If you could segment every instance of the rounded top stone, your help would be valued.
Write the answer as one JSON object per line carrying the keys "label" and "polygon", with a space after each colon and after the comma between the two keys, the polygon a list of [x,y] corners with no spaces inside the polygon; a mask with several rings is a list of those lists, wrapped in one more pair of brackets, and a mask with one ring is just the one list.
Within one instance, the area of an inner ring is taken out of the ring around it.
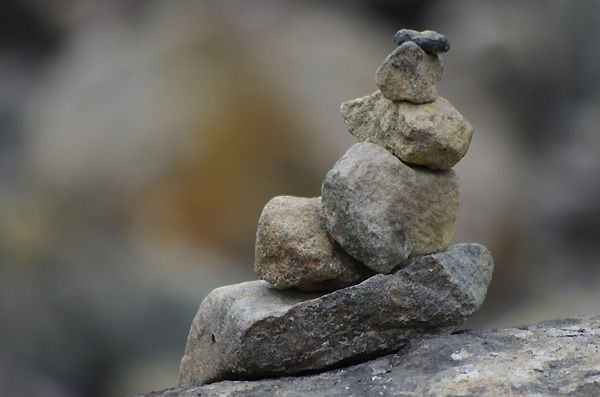
{"label": "rounded top stone", "polygon": [[394,44],[398,45],[398,46],[406,42],[413,42],[426,52],[433,54],[443,53],[448,51],[450,48],[449,40],[444,36],[434,31],[428,30],[420,32],[408,29],[402,29],[394,34],[393,39]]}

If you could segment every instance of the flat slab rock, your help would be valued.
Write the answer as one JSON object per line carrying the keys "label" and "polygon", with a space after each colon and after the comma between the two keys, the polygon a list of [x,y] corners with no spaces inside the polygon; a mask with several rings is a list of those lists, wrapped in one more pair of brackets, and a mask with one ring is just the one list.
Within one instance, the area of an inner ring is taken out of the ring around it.
{"label": "flat slab rock", "polygon": [[406,268],[391,275],[376,275],[359,284],[319,296],[314,294],[273,289],[265,281],[255,281],[216,289],[202,302],[192,325],[180,369],[179,386],[198,385],[228,379],[236,380],[304,373],[365,360],[398,350],[410,340],[428,334],[449,333],[481,306],[491,278],[493,263],[490,252],[479,244],[458,244],[441,253],[417,258]]}
{"label": "flat slab rock", "polygon": [[433,172],[422,167],[410,167],[376,144],[362,142],[354,145],[340,158],[326,175],[321,188],[323,209],[328,231],[344,250],[375,272],[388,273],[405,265],[411,257],[442,251],[448,247],[453,237],[459,204],[460,192],[459,180],[453,170]]}
{"label": "flat slab rock", "polygon": [[433,102],[417,105],[407,102],[393,102],[385,99],[381,92],[378,91],[370,95],[345,102],[341,105],[341,113],[348,130],[360,141],[377,144],[385,148],[405,163],[424,166],[434,170],[444,170],[449,169],[459,162],[467,152],[473,133],[473,127],[445,98],[437,97]]}
{"label": "flat slab rock", "polygon": [[359,364],[318,374],[298,377],[288,377],[255,381],[225,381],[200,387],[178,388],[147,394],[147,397],[236,396],[392,396],[505,396],[600,396],[600,315],[544,322],[539,324],[515,328],[465,331],[450,335],[429,336],[410,342],[399,352]]}
{"label": "flat slab rock", "polygon": [[259,219],[256,238],[254,270],[260,278],[281,289],[294,287],[306,291],[321,291],[334,290],[356,284],[373,274],[369,270],[345,252],[327,233],[325,219],[323,215],[321,197],[307,198],[287,196],[279,196],[270,200],[265,206]]}

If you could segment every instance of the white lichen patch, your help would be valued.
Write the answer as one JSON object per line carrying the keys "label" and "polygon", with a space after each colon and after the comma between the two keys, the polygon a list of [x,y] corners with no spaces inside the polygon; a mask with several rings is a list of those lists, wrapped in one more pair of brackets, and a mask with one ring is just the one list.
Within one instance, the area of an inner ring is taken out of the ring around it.
{"label": "white lichen patch", "polygon": [[463,349],[460,350],[460,351],[452,353],[451,355],[451,359],[457,361],[466,359],[471,357],[474,355]]}
{"label": "white lichen patch", "polygon": [[533,334],[533,332],[532,331],[527,329],[523,330],[517,330],[510,330],[513,331],[510,336],[521,339],[530,339]]}
{"label": "white lichen patch", "polygon": [[584,380],[585,383],[600,383],[600,374],[596,375],[595,375],[588,377],[587,376]]}
{"label": "white lichen patch", "polygon": [[533,370],[540,372],[544,372],[544,362],[540,361],[533,361],[532,366]]}

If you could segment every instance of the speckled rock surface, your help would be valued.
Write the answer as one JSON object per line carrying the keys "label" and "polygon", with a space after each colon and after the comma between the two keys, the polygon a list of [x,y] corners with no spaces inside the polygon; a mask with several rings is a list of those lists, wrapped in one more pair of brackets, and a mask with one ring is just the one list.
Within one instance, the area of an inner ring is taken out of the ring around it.
{"label": "speckled rock surface", "polygon": [[492,272],[493,261],[487,249],[479,244],[458,244],[444,252],[415,259],[409,266],[391,275],[376,275],[359,284],[322,295],[269,288],[265,281],[255,281],[216,289],[202,302],[191,328],[184,356],[181,363],[179,381],[180,386],[198,385],[228,379],[236,380],[304,373],[362,361],[398,350],[410,340],[429,334],[447,333],[455,329],[482,304]]}
{"label": "speckled rock surface", "polygon": [[345,251],[376,272],[388,273],[405,264],[410,257],[441,251],[448,247],[452,239],[459,205],[460,188],[458,178],[453,171],[435,172],[419,167],[414,168],[405,164],[382,147],[371,143],[357,143],[349,149],[327,174],[322,185],[323,210],[329,232]]}
{"label": "speckled rock surface", "polygon": [[393,101],[409,101],[417,104],[433,101],[437,95],[437,85],[442,77],[444,67],[442,59],[439,55],[427,53],[413,42],[405,42],[394,50],[383,62],[379,67],[376,73],[376,84],[386,99]]}
{"label": "speckled rock surface", "polygon": [[294,287],[307,291],[318,291],[333,290],[353,285],[365,279],[370,274],[364,266],[347,254],[328,236],[322,211],[321,197],[305,198],[286,196],[272,198],[265,206],[259,219],[257,231],[254,268],[259,277],[277,288],[287,288]]}
{"label": "speckled rock surface", "polygon": [[473,127],[446,99],[439,97],[432,102],[427,104],[415,105],[408,102],[392,102],[385,99],[379,91],[370,95],[345,102],[341,107],[341,114],[350,133],[360,140],[377,144],[384,147],[403,161],[410,164],[421,165],[436,170],[442,170],[449,169],[459,162],[466,153],[473,135]]}
{"label": "speckled rock surface", "polygon": [[279,396],[283,397],[318,396],[497,396],[600,396],[600,315],[592,316],[544,322],[540,324],[506,329],[470,330],[450,335],[428,336],[410,342],[399,352],[359,364],[312,375],[253,381],[225,381],[200,387],[178,388],[147,394],[147,397],[236,396]]}

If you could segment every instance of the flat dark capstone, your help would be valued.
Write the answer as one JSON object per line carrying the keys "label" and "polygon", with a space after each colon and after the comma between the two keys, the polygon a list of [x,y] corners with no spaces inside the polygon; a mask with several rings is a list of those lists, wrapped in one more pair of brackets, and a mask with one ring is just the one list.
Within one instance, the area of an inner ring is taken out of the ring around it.
{"label": "flat dark capstone", "polygon": [[447,52],[450,48],[449,40],[444,36],[434,31],[428,30],[420,32],[408,29],[402,29],[394,34],[393,39],[394,44],[398,45],[398,46],[406,42],[412,41],[425,51],[431,54],[435,54]]}

